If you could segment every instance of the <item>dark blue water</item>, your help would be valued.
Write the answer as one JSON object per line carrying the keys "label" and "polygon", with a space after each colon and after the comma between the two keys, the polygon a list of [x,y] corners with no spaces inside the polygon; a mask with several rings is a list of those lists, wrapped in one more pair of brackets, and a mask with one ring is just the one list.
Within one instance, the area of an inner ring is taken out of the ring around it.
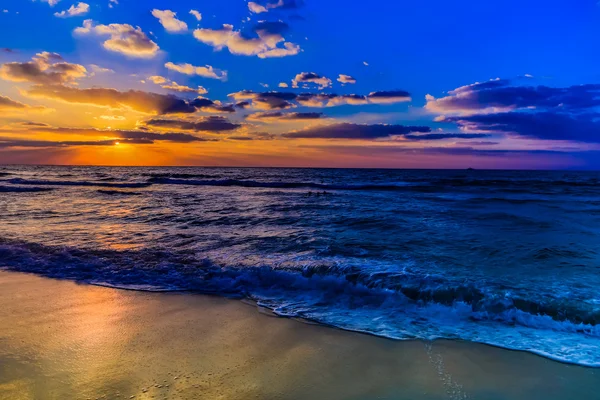
{"label": "dark blue water", "polygon": [[143,290],[187,290],[253,299],[281,315],[302,317],[339,327],[399,339],[462,339],[533,352],[562,361],[600,367],[600,172],[523,172],[290,169],[32,167],[0,166],[0,265],[9,269],[96,284]]}

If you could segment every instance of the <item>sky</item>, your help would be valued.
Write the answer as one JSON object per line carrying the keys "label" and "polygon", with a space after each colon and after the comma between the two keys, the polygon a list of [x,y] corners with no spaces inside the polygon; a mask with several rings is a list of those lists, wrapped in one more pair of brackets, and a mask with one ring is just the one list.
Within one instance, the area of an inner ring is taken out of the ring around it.
{"label": "sky", "polygon": [[405,168],[596,169],[600,168],[600,5],[597,0],[561,1],[555,0],[501,1],[384,0],[372,3],[331,0],[177,0],[0,0],[0,164],[231,166]]}

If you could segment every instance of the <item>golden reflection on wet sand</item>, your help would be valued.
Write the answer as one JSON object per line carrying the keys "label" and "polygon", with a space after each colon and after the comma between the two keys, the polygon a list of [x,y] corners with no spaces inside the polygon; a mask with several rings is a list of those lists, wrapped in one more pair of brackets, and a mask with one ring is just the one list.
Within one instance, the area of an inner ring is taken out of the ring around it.
{"label": "golden reflection on wet sand", "polygon": [[53,280],[23,274],[0,272],[0,399],[11,399],[246,399],[599,399],[600,376],[597,370],[560,364],[536,356],[479,345],[444,341],[431,344],[420,342],[398,342],[270,317],[238,301],[197,295],[130,292]]}

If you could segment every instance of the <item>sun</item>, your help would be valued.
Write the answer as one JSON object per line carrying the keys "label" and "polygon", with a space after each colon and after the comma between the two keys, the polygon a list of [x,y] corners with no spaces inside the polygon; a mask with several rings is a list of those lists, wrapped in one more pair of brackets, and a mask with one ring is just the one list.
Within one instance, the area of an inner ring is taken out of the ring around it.
{"label": "sun", "polygon": [[116,146],[120,145],[120,142],[116,141],[117,142],[114,142],[115,147]]}

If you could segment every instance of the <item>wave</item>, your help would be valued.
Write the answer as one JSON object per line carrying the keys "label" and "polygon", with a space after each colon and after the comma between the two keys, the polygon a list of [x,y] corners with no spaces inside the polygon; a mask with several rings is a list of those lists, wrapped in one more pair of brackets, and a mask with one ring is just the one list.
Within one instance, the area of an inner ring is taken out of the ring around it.
{"label": "wave", "polygon": [[481,282],[453,282],[443,278],[407,272],[368,272],[358,268],[335,265],[298,266],[282,268],[271,265],[247,267],[219,264],[192,252],[156,249],[123,251],[46,246],[34,243],[0,239],[0,258],[4,267],[11,270],[35,273],[50,277],[133,290],[172,291],[188,291],[251,299],[281,316],[298,317],[333,326],[398,339],[458,339],[475,341],[518,350],[525,350],[566,362],[600,367],[600,311],[585,302],[533,294],[532,298],[520,297]]}
{"label": "wave", "polygon": [[98,193],[106,195],[129,196],[136,196],[143,195],[143,193],[137,192],[128,191],[110,190],[97,190]]}
{"label": "wave", "polygon": [[24,187],[4,186],[0,186],[0,193],[25,193],[32,192],[30,193],[40,192],[45,192],[53,190],[54,189],[49,188],[37,187]]}
{"label": "wave", "polygon": [[162,178],[182,179],[205,178],[214,178],[214,174],[205,174],[175,173],[147,173],[143,176],[148,176],[155,179]]}
{"label": "wave", "polygon": [[29,180],[18,178],[7,180],[3,181],[13,184],[24,185],[51,186],[70,186],[93,187],[129,188],[144,188],[150,186],[150,183],[114,183],[104,182],[82,181],[49,180]]}
{"label": "wave", "polygon": [[296,189],[296,188],[328,190],[372,190],[391,191],[404,189],[408,186],[402,183],[390,184],[325,184],[310,182],[262,182],[250,180],[237,180],[233,179],[215,180],[199,180],[183,179],[161,178],[152,178],[148,181],[155,184],[170,185],[210,186],[223,187],[267,188],[288,189]]}

